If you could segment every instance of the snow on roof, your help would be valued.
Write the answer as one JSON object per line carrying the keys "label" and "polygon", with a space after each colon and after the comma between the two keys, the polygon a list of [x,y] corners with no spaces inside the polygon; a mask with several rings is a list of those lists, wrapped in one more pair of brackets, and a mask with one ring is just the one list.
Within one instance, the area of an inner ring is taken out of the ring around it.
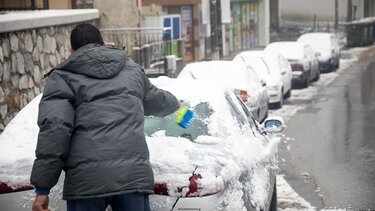
{"label": "snow on roof", "polygon": [[300,36],[297,40],[297,42],[299,42],[310,45],[314,50],[331,50],[332,43],[331,42],[331,38],[333,35],[329,33],[323,33],[319,32],[321,33],[307,33]]}
{"label": "snow on roof", "polygon": [[209,80],[217,83],[218,82],[225,84],[233,88],[238,89],[246,89],[250,80],[248,71],[246,66],[243,62],[227,61],[206,61],[202,62],[196,62],[189,64],[182,70],[178,76],[179,79],[183,78],[187,79],[190,78],[204,80]]}
{"label": "snow on roof", "polygon": [[271,51],[259,50],[253,50],[249,51],[244,51],[236,55],[236,57],[240,57],[241,56],[245,58],[250,58],[254,57],[259,58],[278,58],[279,55],[281,55],[280,53]]}
{"label": "snow on roof", "polygon": [[28,29],[67,24],[82,22],[92,20],[99,18],[99,11],[96,9],[76,9],[72,10],[45,10],[23,11],[13,11],[0,14],[0,32],[7,32]]}
{"label": "snow on roof", "polygon": [[291,42],[275,42],[268,44],[264,50],[267,51],[271,52],[278,53],[282,54],[285,58],[290,59],[299,59],[304,57],[303,47],[304,49],[304,47],[302,43],[300,43],[293,41],[289,41]]}

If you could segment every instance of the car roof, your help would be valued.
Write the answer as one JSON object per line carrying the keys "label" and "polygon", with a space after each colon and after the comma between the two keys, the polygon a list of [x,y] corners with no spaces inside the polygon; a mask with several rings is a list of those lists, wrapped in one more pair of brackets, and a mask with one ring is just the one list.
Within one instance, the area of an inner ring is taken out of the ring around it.
{"label": "car roof", "polygon": [[265,49],[266,51],[272,47],[273,48],[278,48],[280,50],[287,50],[291,47],[296,47],[303,48],[305,44],[299,42],[293,41],[282,41],[278,42],[273,42],[267,45]]}
{"label": "car roof", "polygon": [[250,51],[244,51],[236,55],[235,57],[241,57],[239,56],[250,57],[261,57],[276,58],[283,55],[280,54],[275,52],[271,52],[262,50],[252,50]]}
{"label": "car roof", "polygon": [[183,79],[170,78],[165,76],[161,76],[157,78],[150,78],[151,83],[157,87],[170,92],[175,95],[178,99],[182,99],[189,100],[193,104],[203,102],[214,102],[221,98],[223,98],[226,92],[231,92],[231,90],[228,86],[203,80]]}
{"label": "car roof", "polygon": [[241,62],[231,61],[206,61],[202,62],[196,62],[186,65],[184,69],[179,74],[178,78],[190,78],[202,80],[207,80],[214,81],[215,83],[219,82],[227,85],[233,88],[238,89],[245,89],[248,85],[250,79],[249,70],[245,63]]}
{"label": "car roof", "polygon": [[325,32],[312,32],[310,33],[306,33],[301,35],[298,39],[303,38],[312,38],[327,37],[334,37],[335,35],[331,33]]}

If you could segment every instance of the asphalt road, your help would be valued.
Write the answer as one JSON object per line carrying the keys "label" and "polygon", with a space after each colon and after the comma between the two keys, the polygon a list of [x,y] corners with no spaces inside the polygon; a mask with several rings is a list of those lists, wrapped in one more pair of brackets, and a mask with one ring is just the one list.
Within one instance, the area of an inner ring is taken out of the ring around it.
{"label": "asphalt road", "polygon": [[280,166],[280,174],[285,174],[285,179],[298,194],[318,209],[327,208],[354,210],[364,210],[368,209],[375,210],[375,61],[371,62],[373,55],[362,58],[330,84],[322,88],[306,109],[298,112],[288,121],[285,134],[288,138],[281,144],[280,157],[283,161]]}

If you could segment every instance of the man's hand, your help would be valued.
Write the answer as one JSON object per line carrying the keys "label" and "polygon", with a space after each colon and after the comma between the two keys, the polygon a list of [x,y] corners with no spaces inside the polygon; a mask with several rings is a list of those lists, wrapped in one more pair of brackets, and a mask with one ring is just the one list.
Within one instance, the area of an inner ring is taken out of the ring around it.
{"label": "man's hand", "polygon": [[32,208],[32,211],[51,211],[48,207],[49,199],[48,195],[36,195]]}
{"label": "man's hand", "polygon": [[179,100],[177,100],[178,104],[177,111],[181,106],[181,101]]}

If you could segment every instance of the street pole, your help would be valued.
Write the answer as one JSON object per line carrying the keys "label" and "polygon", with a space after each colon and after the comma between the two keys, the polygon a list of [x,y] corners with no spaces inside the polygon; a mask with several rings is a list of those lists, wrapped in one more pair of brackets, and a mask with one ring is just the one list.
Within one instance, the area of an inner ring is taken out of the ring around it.
{"label": "street pole", "polygon": [[338,4],[338,0],[335,0],[335,21],[334,28],[336,35],[338,31],[338,15],[339,11]]}
{"label": "street pole", "polygon": [[347,22],[351,22],[352,20],[352,0],[348,0],[347,3]]}
{"label": "street pole", "polygon": [[222,37],[221,16],[221,7],[220,0],[210,0],[210,12],[211,32],[211,48],[212,60],[218,60],[222,58]]}

